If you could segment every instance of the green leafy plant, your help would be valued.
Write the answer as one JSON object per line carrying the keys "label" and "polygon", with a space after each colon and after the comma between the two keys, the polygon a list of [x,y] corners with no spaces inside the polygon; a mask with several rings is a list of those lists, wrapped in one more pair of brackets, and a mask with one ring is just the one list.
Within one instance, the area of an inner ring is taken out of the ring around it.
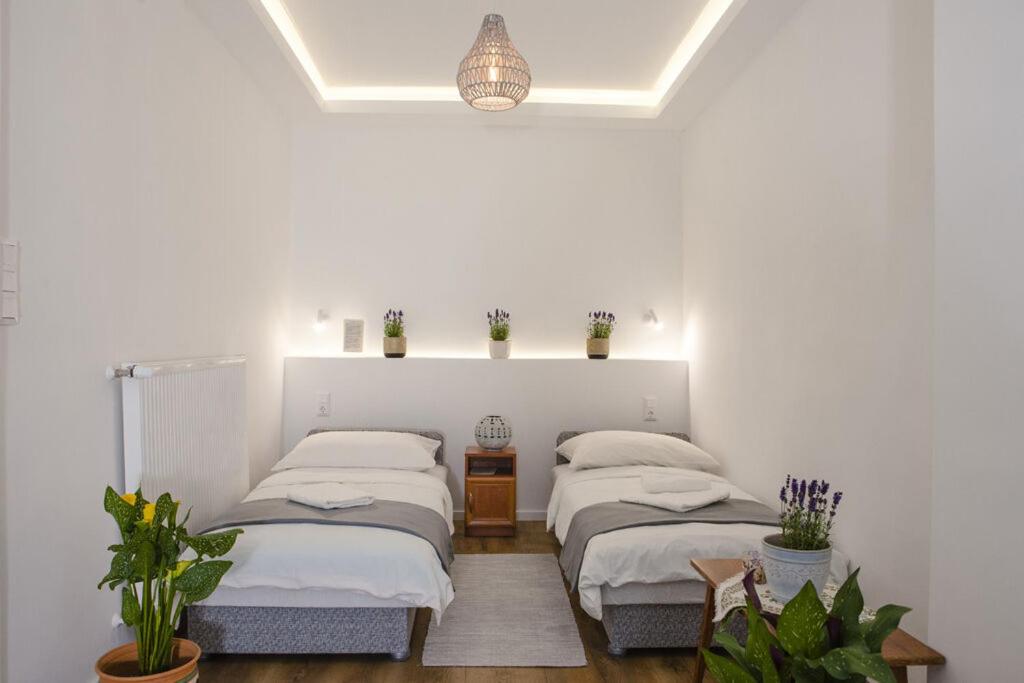
{"label": "green leafy plant", "polygon": [[395,311],[390,309],[385,315],[384,336],[391,338],[395,338],[404,336],[404,314],[402,310]]}
{"label": "green leafy plant", "polygon": [[911,610],[897,605],[886,605],[878,610],[874,619],[861,623],[859,618],[865,604],[858,583],[858,570],[852,573],[837,593],[830,611],[826,610],[810,580],[787,605],[779,616],[763,612],[749,573],[744,580],[748,593],[746,611],[748,635],[744,646],[727,631],[717,631],[714,641],[726,650],[727,656],[718,655],[705,648],[702,652],[709,670],[719,683],[822,683],[834,681],[865,682],[868,677],[880,683],[897,683],[894,674],[881,655],[882,643],[898,626],[902,616]]}
{"label": "green leafy plant", "polygon": [[[108,485],[104,498],[104,510],[114,517],[123,541],[108,548],[113,554],[109,571],[98,585],[98,589],[106,585],[112,590],[120,586],[122,603],[121,616],[126,625],[134,629],[137,644],[139,669],[142,676],[170,669],[172,660],[172,639],[183,608],[212,594],[232,562],[206,559],[225,555],[233,546],[241,529],[191,536],[185,527],[190,512],[179,522],[177,518],[180,503],[164,492],[153,504],[146,500],[140,491],[119,495]],[[182,560],[181,556],[189,548],[196,557]]]}
{"label": "green leafy plant", "polygon": [[494,313],[487,312],[490,334],[490,339],[494,341],[504,341],[508,340],[510,333],[510,313],[501,309],[495,309]]}
{"label": "green leafy plant", "polygon": [[598,311],[589,313],[587,329],[588,338],[595,339],[606,339],[610,338],[616,323],[616,319],[613,313],[603,311]]}

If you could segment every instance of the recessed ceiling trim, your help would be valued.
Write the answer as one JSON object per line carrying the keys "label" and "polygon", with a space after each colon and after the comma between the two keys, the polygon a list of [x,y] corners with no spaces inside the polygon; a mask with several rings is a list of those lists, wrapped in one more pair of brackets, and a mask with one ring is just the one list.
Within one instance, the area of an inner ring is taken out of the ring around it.
{"label": "recessed ceiling trim", "polygon": [[[645,90],[588,89],[566,88],[533,88],[521,108],[531,105],[560,105],[539,107],[536,113],[582,115],[619,116],[656,118],[692,71],[701,56],[748,0],[707,0],[706,4],[667,62],[652,88]],[[373,103],[461,103],[462,99],[455,86],[406,86],[400,85],[358,86],[330,85],[326,83],[283,0],[249,0],[298,70],[323,111],[331,112],[352,111],[370,111]]]}

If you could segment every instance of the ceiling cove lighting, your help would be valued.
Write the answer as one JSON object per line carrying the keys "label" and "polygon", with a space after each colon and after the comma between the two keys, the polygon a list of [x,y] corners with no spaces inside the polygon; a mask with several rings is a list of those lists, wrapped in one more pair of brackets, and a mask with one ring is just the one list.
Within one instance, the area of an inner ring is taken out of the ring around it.
{"label": "ceiling cove lighting", "polygon": [[486,14],[476,40],[465,57],[460,63],[456,79],[460,95],[467,104],[482,111],[504,111],[515,107],[525,99],[530,89],[531,75],[528,63],[516,49],[507,33],[503,17],[498,14]]}
{"label": "ceiling cove lighting", "polygon": [[[643,89],[530,88],[528,79],[529,104],[613,106],[627,108],[656,110],[665,104],[666,97],[673,88],[723,19],[746,4],[747,0],[708,0],[695,21],[678,45],[652,87]],[[378,86],[345,86],[326,83],[285,5],[283,0],[249,0],[254,7],[260,8],[273,25],[307,80],[322,109],[331,111],[331,103],[376,102],[459,102],[462,98],[459,87],[386,85]]]}

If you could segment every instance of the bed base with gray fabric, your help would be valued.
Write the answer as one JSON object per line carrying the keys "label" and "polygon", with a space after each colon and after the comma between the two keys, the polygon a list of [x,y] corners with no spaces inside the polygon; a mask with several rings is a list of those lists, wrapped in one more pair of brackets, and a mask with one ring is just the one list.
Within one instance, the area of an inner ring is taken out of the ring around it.
{"label": "bed base with gray fabric", "polygon": [[[614,656],[623,656],[631,648],[694,648],[698,645],[703,613],[703,601],[688,603],[640,602],[644,597],[637,595],[638,602],[627,604],[609,604],[604,600],[601,622],[608,638],[607,652]],[[651,584],[652,600],[664,600],[666,584]],[[556,446],[571,438],[586,432],[583,431],[564,431],[557,436]],[[741,638],[745,638],[745,627],[737,621],[729,630]],[[688,442],[688,435],[677,432],[659,432]],[[556,453],[556,464],[565,464],[567,460]],[[672,582],[679,585],[684,582]]]}
{"label": "bed base with gray fabric", "polygon": [[274,607],[212,606],[195,605],[189,608],[188,623],[188,637],[199,645],[204,653],[259,654],[349,654],[386,653],[397,661],[403,661],[410,656],[411,635],[417,608],[296,608]]}
{"label": "bed base with gray fabric", "polygon": [[[350,654],[383,653],[400,662],[410,656],[411,637],[416,607],[317,608],[313,607],[210,606],[193,605],[188,608],[187,625],[188,637],[199,645],[204,654],[234,653],[241,654]],[[351,428],[313,429],[309,434],[331,431],[392,431],[418,434],[442,442],[435,455],[436,464],[444,464],[444,436],[436,430],[395,428]]]}

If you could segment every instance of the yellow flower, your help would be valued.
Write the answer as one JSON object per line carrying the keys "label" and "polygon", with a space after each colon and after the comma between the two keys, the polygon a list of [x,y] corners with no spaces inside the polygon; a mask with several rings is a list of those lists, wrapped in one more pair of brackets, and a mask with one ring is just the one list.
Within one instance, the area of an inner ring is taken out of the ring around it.
{"label": "yellow flower", "polygon": [[192,565],[193,561],[189,560],[190,561],[181,561],[177,562],[174,568],[168,571],[172,578],[176,578],[180,576],[188,567]]}
{"label": "yellow flower", "polygon": [[125,493],[121,495],[122,499],[130,505],[134,506],[136,502],[136,494],[132,493]]}
{"label": "yellow flower", "polygon": [[144,506],[143,511],[143,521],[146,523],[152,523],[155,515],[155,504],[151,503]]}

